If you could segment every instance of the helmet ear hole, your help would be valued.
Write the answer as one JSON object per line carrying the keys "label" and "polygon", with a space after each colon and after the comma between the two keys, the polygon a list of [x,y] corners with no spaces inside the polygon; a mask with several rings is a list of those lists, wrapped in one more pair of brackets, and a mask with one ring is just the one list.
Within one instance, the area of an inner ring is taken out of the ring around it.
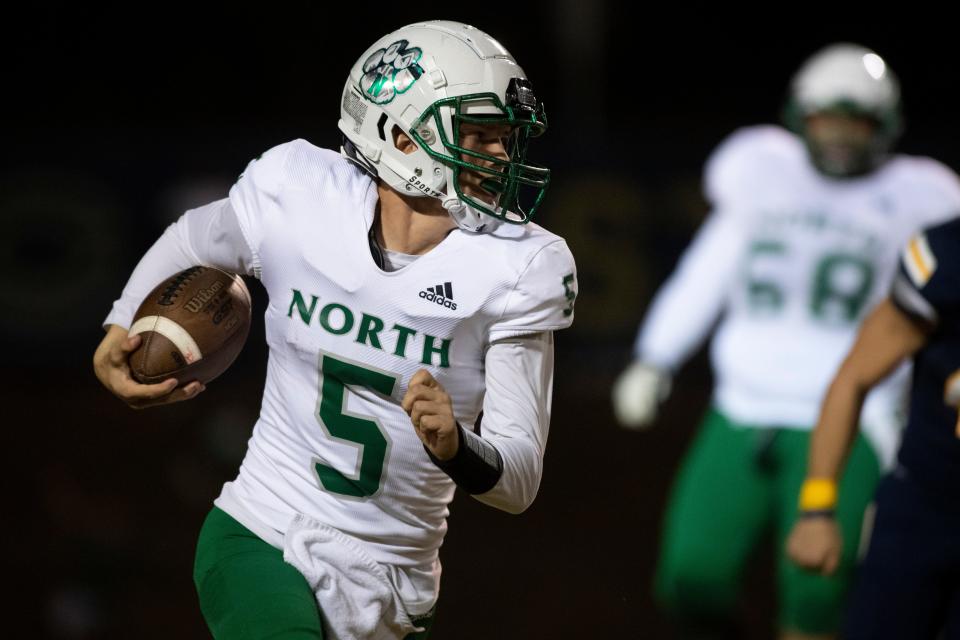
{"label": "helmet ear hole", "polygon": [[398,125],[394,124],[391,131],[392,140],[395,148],[405,155],[409,155],[416,152],[419,148],[416,144]]}

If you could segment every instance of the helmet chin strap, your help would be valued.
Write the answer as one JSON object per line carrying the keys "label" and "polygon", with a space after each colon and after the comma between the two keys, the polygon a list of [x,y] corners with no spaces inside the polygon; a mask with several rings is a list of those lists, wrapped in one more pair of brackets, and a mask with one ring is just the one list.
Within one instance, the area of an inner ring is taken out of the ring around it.
{"label": "helmet chin strap", "polygon": [[[442,205],[460,229],[475,233],[487,233],[492,231],[500,225],[500,220],[479,210],[460,199],[456,193],[456,189],[452,187],[455,179],[453,170],[449,165],[446,169],[446,179],[444,187],[448,195],[441,198]],[[452,190],[453,195],[449,195]]]}
{"label": "helmet chin strap", "polygon": [[475,233],[488,233],[500,225],[499,220],[478,210],[455,197],[442,198],[442,205],[460,229]]}

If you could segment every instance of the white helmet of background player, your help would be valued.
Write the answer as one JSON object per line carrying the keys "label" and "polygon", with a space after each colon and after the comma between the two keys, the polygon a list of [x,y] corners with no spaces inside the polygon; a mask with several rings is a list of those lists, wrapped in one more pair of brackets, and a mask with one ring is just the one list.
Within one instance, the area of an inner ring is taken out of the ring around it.
{"label": "white helmet of background player", "polygon": [[[785,113],[786,124],[794,131],[804,137],[814,163],[824,173],[840,177],[863,174],[876,168],[883,160],[901,132],[900,88],[897,78],[878,54],[863,46],[847,43],[837,43],[820,50],[806,61],[792,79],[789,99]],[[821,113],[835,113],[866,118],[872,121],[875,127],[871,143],[857,150],[845,159],[832,158],[806,134],[806,118]]]}
{"label": "white helmet of background player", "polygon": [[[547,125],[542,107],[525,75],[512,56],[492,37],[469,25],[447,21],[432,21],[408,25],[376,41],[352,68],[343,91],[339,127],[345,138],[342,152],[397,191],[406,195],[438,198],[460,228],[476,232],[488,230],[501,221],[524,224],[533,216],[549,183],[549,169],[524,162],[529,138],[543,133]],[[510,124],[512,131],[506,150],[511,159],[507,160],[459,147],[459,126],[464,123]],[[482,183],[484,189],[497,195],[496,205],[465,195],[460,185],[460,173],[464,169],[489,175]],[[417,150],[407,155],[395,148],[392,131],[397,126],[417,144]],[[530,200],[525,211],[519,203],[521,187]]]}

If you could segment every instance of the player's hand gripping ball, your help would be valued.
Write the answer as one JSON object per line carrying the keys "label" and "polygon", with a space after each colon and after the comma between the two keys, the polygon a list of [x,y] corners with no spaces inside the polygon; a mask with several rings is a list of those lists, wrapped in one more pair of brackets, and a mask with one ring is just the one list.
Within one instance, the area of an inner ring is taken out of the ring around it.
{"label": "player's hand gripping ball", "polygon": [[224,372],[236,359],[248,336],[251,320],[251,301],[249,292],[241,277],[214,268],[197,266],[179,272],[158,285],[144,300],[137,311],[128,336],[141,335],[141,345],[128,357],[132,378],[143,384],[159,383],[173,376],[181,387],[194,379],[205,385]]}

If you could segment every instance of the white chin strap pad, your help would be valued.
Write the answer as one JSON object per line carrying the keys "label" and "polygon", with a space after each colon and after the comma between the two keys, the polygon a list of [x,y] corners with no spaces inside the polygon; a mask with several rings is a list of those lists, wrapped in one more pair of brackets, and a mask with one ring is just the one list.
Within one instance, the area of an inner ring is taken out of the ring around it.
{"label": "white chin strap pad", "polygon": [[449,197],[442,200],[442,206],[456,223],[458,227],[469,232],[480,233],[490,232],[500,224],[500,220],[484,213],[467,204],[455,197]]}
{"label": "white chin strap pad", "polygon": [[499,226],[500,220],[473,207],[459,198],[454,187],[455,175],[452,167],[448,166],[445,168],[446,176],[445,184],[447,195],[441,198],[442,205],[460,229],[475,233],[487,233]]}

